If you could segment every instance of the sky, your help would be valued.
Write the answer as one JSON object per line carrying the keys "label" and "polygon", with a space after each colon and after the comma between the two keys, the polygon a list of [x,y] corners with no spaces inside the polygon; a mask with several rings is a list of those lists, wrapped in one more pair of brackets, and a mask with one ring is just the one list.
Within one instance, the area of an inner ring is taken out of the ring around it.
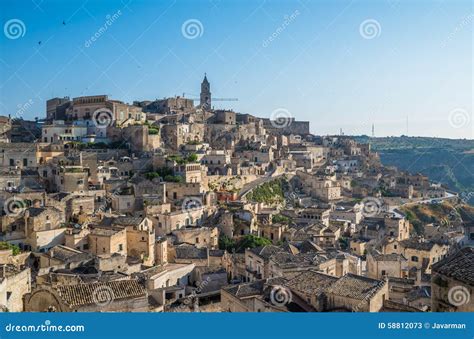
{"label": "sky", "polygon": [[262,117],[272,117],[281,110],[298,120],[311,121],[311,133],[321,135],[332,134],[371,135],[373,124],[375,136],[425,136],[473,139],[473,35],[474,13],[472,1],[449,0],[371,0],[329,0],[323,1],[291,0],[183,0],[179,1],[127,0],[0,0],[0,17],[3,30],[0,34],[0,115],[20,116],[26,119],[45,116],[46,100],[55,97],[108,94],[111,98],[131,103],[135,100],[149,100],[178,95],[198,97],[203,76],[207,72],[213,98],[238,98],[238,101],[213,101],[214,108],[225,108]]}

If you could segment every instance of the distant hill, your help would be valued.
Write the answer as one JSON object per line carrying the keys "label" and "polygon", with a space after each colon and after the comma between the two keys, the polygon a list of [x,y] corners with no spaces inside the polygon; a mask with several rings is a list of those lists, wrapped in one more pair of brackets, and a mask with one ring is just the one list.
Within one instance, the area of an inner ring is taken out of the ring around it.
{"label": "distant hill", "polygon": [[360,136],[354,138],[360,142],[370,142],[373,150],[379,152],[383,164],[389,166],[395,166],[402,170],[414,173],[420,172],[430,177],[432,181],[439,182],[459,193],[468,202],[474,206],[474,140],[460,139],[451,139],[420,137],[405,137],[407,136],[395,137],[373,138],[366,136]]}

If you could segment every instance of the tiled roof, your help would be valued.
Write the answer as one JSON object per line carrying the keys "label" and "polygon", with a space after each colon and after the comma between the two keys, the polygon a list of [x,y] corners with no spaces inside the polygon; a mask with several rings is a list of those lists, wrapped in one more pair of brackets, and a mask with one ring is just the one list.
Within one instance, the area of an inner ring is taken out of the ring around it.
{"label": "tiled roof", "polygon": [[459,281],[464,282],[470,285],[474,285],[474,247],[465,247],[460,250],[452,255],[440,261],[432,266],[432,271],[452,278]]}
{"label": "tiled roof", "polygon": [[436,243],[431,241],[424,241],[416,239],[408,239],[400,241],[400,245],[404,247],[404,248],[408,248],[420,250],[425,251],[430,251]]}
{"label": "tiled roof", "polygon": [[198,248],[194,246],[184,245],[182,246],[178,246],[175,248],[176,254],[176,258],[181,259],[206,259],[207,257],[207,249],[205,248]]}
{"label": "tiled roof", "polygon": [[94,304],[94,300],[93,296],[95,291],[99,289],[106,289],[111,291],[113,295],[113,300],[142,297],[146,296],[146,289],[135,280],[117,280],[119,281],[98,282],[83,284],[58,286],[57,289],[59,295],[65,303],[71,307],[74,307]]}
{"label": "tiled roof", "polygon": [[293,290],[301,292],[307,294],[316,295],[324,292],[338,280],[338,278],[318,272],[310,270],[311,271],[306,271],[295,277],[286,283],[286,286]]}
{"label": "tiled roof", "polygon": [[267,260],[274,254],[279,252],[283,252],[281,248],[273,245],[265,245],[267,246],[263,246],[250,249],[251,252],[261,257],[266,260]]}
{"label": "tiled roof", "polygon": [[91,230],[91,234],[93,235],[102,236],[111,236],[119,232],[123,231],[123,229],[108,227],[95,227]]}
{"label": "tiled roof", "polygon": [[144,218],[142,217],[130,217],[120,216],[122,217],[115,218],[112,222],[113,225],[122,226],[138,225],[142,222]]}
{"label": "tiled roof", "polygon": [[333,284],[328,292],[337,295],[354,299],[363,300],[368,297],[372,294],[386,282],[383,281],[369,278],[348,273],[339,279]]}
{"label": "tiled roof", "polygon": [[262,295],[264,291],[265,286],[272,285],[282,285],[286,282],[286,278],[272,278],[270,279],[262,280],[258,280],[253,282],[236,285],[223,288],[226,292],[238,298],[244,298],[246,297]]}
{"label": "tiled roof", "polygon": [[394,262],[406,261],[407,259],[402,255],[396,253],[386,254],[382,254],[378,252],[374,251],[369,254],[374,258],[375,261],[396,261]]}
{"label": "tiled roof", "polygon": [[413,289],[409,292],[407,293],[406,297],[408,301],[413,301],[420,298],[431,298],[431,287],[429,286],[420,286],[420,287]]}
{"label": "tiled roof", "polygon": [[78,250],[64,246],[60,245],[53,247],[47,254],[52,258],[65,262],[74,262],[86,260],[93,257],[92,256],[92,255],[88,253],[82,252]]}

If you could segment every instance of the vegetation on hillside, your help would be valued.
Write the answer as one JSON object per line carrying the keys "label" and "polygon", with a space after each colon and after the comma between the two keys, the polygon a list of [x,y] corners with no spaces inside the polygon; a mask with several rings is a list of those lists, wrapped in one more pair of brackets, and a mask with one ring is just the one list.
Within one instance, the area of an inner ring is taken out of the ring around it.
{"label": "vegetation on hillside", "polygon": [[372,138],[365,136],[355,137],[360,142],[369,142],[373,150],[379,152],[383,164],[389,166],[395,166],[401,170],[407,171],[411,173],[415,173],[419,172],[429,177],[432,181],[441,183],[450,189],[459,192],[464,201],[474,206],[474,178],[472,174],[474,171],[474,140],[460,139],[456,140],[450,139],[419,137],[398,137]]}
{"label": "vegetation on hillside", "polygon": [[179,165],[183,165],[189,163],[197,162],[198,158],[196,154],[194,153],[192,153],[185,157],[180,156],[182,155],[171,155],[166,158],[169,160],[177,161],[175,162]]}
{"label": "vegetation on hillside", "polygon": [[271,205],[271,204],[280,203],[284,202],[285,198],[284,193],[288,188],[288,183],[286,179],[282,178],[279,178],[272,181],[263,184],[257,187],[250,192],[246,196],[249,201],[258,202],[262,202]]}
{"label": "vegetation on hillside", "polygon": [[12,254],[15,256],[19,254],[20,254],[21,251],[18,245],[11,244],[6,242],[0,242],[0,250],[12,250]]}
{"label": "vegetation on hillside", "polygon": [[145,174],[145,177],[149,180],[153,180],[153,179],[161,177],[164,181],[169,182],[184,182],[184,178],[183,177],[178,175],[174,175],[173,171],[171,168],[163,167],[156,170],[157,171],[152,171]]}
{"label": "vegetation on hillside", "polygon": [[407,218],[413,226],[417,235],[422,235],[424,232],[424,225],[434,223],[444,225],[449,225],[456,221],[462,220],[461,215],[466,209],[472,209],[467,205],[454,206],[452,203],[444,202],[441,204],[422,204],[410,205],[402,207],[401,210],[405,213]]}
{"label": "vegetation on hillside", "polygon": [[279,223],[288,224],[290,222],[290,218],[281,214],[277,214],[272,217],[272,222],[275,223]]}
{"label": "vegetation on hillside", "polygon": [[273,244],[269,239],[252,235],[246,235],[237,241],[228,237],[224,235],[219,236],[219,248],[223,250],[227,250],[229,252],[244,252],[248,248],[253,248]]}

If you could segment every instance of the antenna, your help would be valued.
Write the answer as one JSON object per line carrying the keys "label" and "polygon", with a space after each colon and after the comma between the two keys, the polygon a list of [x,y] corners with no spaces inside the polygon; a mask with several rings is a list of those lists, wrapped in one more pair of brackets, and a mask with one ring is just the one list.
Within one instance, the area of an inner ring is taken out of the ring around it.
{"label": "antenna", "polygon": [[372,124],[372,137],[375,137],[374,128],[374,124]]}

